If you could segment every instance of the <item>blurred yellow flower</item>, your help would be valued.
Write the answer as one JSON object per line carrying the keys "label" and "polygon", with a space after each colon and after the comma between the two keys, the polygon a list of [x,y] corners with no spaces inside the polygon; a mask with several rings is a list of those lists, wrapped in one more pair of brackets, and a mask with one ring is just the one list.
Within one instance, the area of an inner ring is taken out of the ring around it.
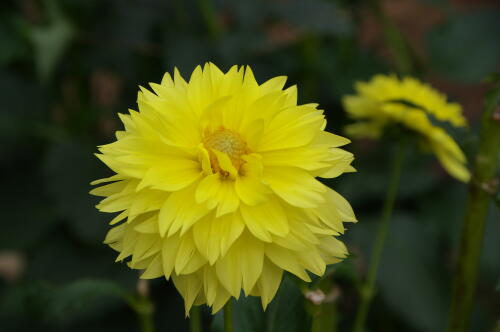
{"label": "blurred yellow flower", "polygon": [[394,124],[400,124],[410,129],[419,135],[421,146],[435,154],[446,171],[459,180],[467,182],[471,176],[465,165],[466,159],[462,151],[453,139],[439,124],[440,123],[455,127],[464,127],[468,124],[462,114],[462,110],[460,104],[447,102],[446,96],[440,93],[428,85],[422,83],[415,78],[407,77],[400,79],[393,75],[377,75],[368,82],[357,82],[355,89],[357,94],[343,97],[343,106],[352,118],[360,121],[346,127],[346,133],[354,137],[362,137],[377,138],[381,136],[386,126]]}
{"label": "blurred yellow flower", "polygon": [[307,271],[322,276],[326,265],[341,261],[348,254],[344,244],[334,237],[344,232],[343,222],[356,222],[351,205],[340,195],[320,182],[314,177],[333,178],[355,169],[350,165],[354,155],[339,148],[350,140],[324,131],[326,123],[322,110],[317,109],[317,104],[297,105],[296,85],[283,90],[286,77],[276,77],[260,85],[256,81],[250,68],[234,66],[225,74],[212,64],[206,64],[203,69],[198,66],[187,83],[175,69],[173,79],[167,72],[160,84],[151,83],[152,92],[142,88],[138,95],[139,112],[131,110],[129,115],[119,114],[125,129],[116,133],[117,141],[100,147],[97,157],[117,174],[112,177],[95,181],[91,184],[111,183],[91,190],[92,194],[105,197],[97,207],[101,212],[119,213],[109,224],[114,225],[104,241],[119,252],[117,262],[128,258],[128,265],[134,269],[145,269],[142,278],[170,277],[185,300],[186,315],[192,305],[207,303],[215,313],[232,297],[239,298],[242,289],[246,295],[260,296],[264,309],[274,296],[285,270],[306,281],[311,281]]}

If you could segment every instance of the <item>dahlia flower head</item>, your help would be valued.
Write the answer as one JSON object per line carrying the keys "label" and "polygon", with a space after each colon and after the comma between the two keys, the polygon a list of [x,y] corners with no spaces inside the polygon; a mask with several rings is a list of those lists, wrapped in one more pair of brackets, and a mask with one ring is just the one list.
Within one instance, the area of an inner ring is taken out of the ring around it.
{"label": "dahlia flower head", "polygon": [[467,122],[463,115],[461,106],[457,103],[450,103],[445,96],[428,85],[424,84],[412,77],[405,77],[401,79],[394,75],[376,75],[368,82],[357,82],[355,86],[356,95],[348,95],[343,98],[343,105],[348,114],[354,119],[359,121],[346,127],[346,133],[353,137],[379,138],[389,125],[399,124],[413,131],[419,139],[420,145],[424,150],[428,150],[436,156],[443,167],[448,173],[460,181],[467,182],[470,178],[470,174],[466,166],[466,157],[452,137],[446,131],[444,127],[467,128]]}
{"label": "dahlia flower head", "polygon": [[347,254],[346,246],[335,237],[344,232],[343,222],[355,222],[356,218],[349,203],[339,194],[318,181],[315,177],[334,178],[345,172],[352,172],[353,155],[339,148],[348,143],[348,139],[324,131],[326,123],[323,111],[315,104],[297,105],[296,85],[283,90],[286,77],[276,77],[258,85],[250,68],[233,66],[226,74],[213,64],[209,63],[194,70],[187,83],[175,69],[173,77],[166,72],[160,84],[150,83],[153,92],[141,87],[137,100],[139,110],[119,115],[125,129],[116,133],[116,141],[99,147],[97,157],[116,173],[111,177],[95,181],[93,185],[107,183],[92,190],[90,194],[105,197],[96,207],[102,212],[119,213],[110,223],[112,227],[104,242],[119,253],[116,261],[126,260],[129,268],[144,270],[140,278],[170,277],[183,297],[187,316],[192,305],[207,304],[217,313],[231,297],[239,298],[240,294],[260,296],[264,310],[277,291],[285,270],[305,281],[311,281],[308,271],[319,276],[324,274],[326,265],[341,261]]}

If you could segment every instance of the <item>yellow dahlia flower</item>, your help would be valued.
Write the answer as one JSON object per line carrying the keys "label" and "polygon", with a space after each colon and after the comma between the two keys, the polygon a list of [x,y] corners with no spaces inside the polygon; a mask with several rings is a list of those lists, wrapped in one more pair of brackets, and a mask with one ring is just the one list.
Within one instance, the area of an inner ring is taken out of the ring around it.
{"label": "yellow dahlia flower", "polygon": [[97,207],[101,212],[121,212],[109,223],[113,226],[104,242],[119,252],[117,261],[127,260],[132,269],[145,269],[142,278],[170,277],[185,300],[186,315],[192,305],[207,303],[215,313],[232,297],[239,298],[242,289],[246,295],[260,296],[264,309],[275,295],[285,270],[306,281],[311,280],[307,271],[322,276],[326,265],[340,261],[347,253],[344,244],[334,237],[344,232],[342,221],[351,222],[357,221],[349,204],[342,196],[318,181],[315,177],[332,178],[354,170],[350,165],[354,155],[337,147],[348,144],[348,139],[324,131],[326,123],[322,110],[317,109],[317,104],[297,105],[297,90],[295,86],[282,90],[287,77],[276,77],[260,85],[256,81],[250,68],[234,66],[225,74],[212,64],[206,64],[203,69],[198,66],[187,83],[175,69],[173,78],[167,73],[160,84],[150,83],[153,92],[141,87],[138,97],[139,112],[131,110],[129,115],[119,114],[125,129],[116,133],[117,141],[100,147],[97,157],[117,174],[112,177],[96,181],[92,184],[111,183],[91,190],[92,194],[105,197]]}
{"label": "yellow dahlia flower", "polygon": [[358,82],[355,87],[357,94],[343,97],[343,106],[352,118],[361,121],[346,127],[346,133],[355,137],[363,137],[376,138],[380,137],[387,126],[395,124],[401,124],[416,133],[420,139],[421,146],[435,154],[442,165],[451,175],[462,181],[467,182],[471,176],[465,165],[466,159],[462,151],[449,134],[444,130],[440,124],[456,127],[466,127],[467,123],[462,113],[461,105],[454,103],[449,103],[445,96],[428,85],[422,83],[415,78],[407,77],[400,79],[393,75],[377,75],[368,82]]}

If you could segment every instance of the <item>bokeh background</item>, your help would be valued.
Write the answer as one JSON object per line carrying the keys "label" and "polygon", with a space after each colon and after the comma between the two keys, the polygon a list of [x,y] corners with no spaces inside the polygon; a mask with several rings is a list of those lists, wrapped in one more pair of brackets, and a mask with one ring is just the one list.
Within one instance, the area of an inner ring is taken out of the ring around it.
{"label": "bokeh background", "polygon": [[[94,210],[96,199],[88,195],[90,181],[110,174],[94,156],[96,145],[110,142],[120,125],[116,113],[135,107],[138,86],[160,81],[163,74],[177,66],[186,77],[198,65],[211,60],[226,71],[233,64],[251,64],[260,83],[276,75],[288,75],[290,84],[298,84],[301,103],[318,102],[326,111],[330,130],[339,134],[348,122],[339,99],[352,91],[354,81],[396,71],[380,27],[365,0],[198,0],[194,1],[172,0],[1,0],[0,5],[0,226],[0,331],[138,331],[137,316],[125,299],[136,292],[138,274],[119,263],[114,263],[115,253],[102,243],[110,217]],[[447,176],[434,159],[413,148],[408,157],[380,273],[379,286],[368,321],[368,331],[442,331],[446,326],[453,272],[467,187]],[[420,77],[448,94],[450,99],[462,103],[471,129],[454,134],[469,157],[476,147],[479,118],[487,86],[481,81],[500,67],[500,8],[497,1],[435,0],[382,0],[382,7],[409,41]],[[329,305],[336,331],[349,331],[358,301],[357,288],[364,275],[386,187],[393,141],[356,141],[346,148],[355,153],[357,173],[346,174],[327,183],[350,200],[359,219],[344,236],[352,257],[335,267],[327,279],[333,300]],[[254,299],[241,299],[236,305],[237,331],[307,331],[311,305],[288,277],[265,314]],[[500,331],[500,211],[492,206],[485,236],[472,331]],[[181,297],[170,283],[162,279],[149,284],[158,331],[188,331]],[[206,330],[220,331],[220,316],[212,317],[204,308],[203,321]]]}

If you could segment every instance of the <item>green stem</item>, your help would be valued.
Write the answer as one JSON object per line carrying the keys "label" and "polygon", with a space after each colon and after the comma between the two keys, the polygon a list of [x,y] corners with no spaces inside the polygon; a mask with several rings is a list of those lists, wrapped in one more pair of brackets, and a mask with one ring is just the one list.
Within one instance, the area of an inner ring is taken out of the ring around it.
{"label": "green stem", "polygon": [[201,311],[199,306],[193,306],[191,309],[189,323],[190,321],[190,332],[202,332],[201,321]]}
{"label": "green stem", "polygon": [[500,320],[498,320],[495,328],[493,332],[500,332]]}
{"label": "green stem", "polygon": [[383,209],[371,257],[369,270],[366,282],[360,288],[361,302],[356,315],[353,332],[363,332],[371,301],[373,297],[379,264],[381,259],[387,234],[389,229],[389,225],[399,185],[405,153],[405,145],[403,141],[400,141],[392,166],[390,182],[386,196]]}
{"label": "green stem", "polygon": [[455,276],[450,318],[448,331],[459,332],[468,331],[471,313],[474,301],[479,262],[485,225],[490,201],[495,191],[495,187],[499,180],[494,178],[497,165],[498,153],[500,149],[500,110],[499,106],[500,100],[500,80],[489,93],[482,119],[482,126],[478,151],[475,161],[473,174],[469,187],[469,191],[461,237],[457,268]]}
{"label": "green stem", "polygon": [[201,13],[206,26],[210,35],[213,40],[217,39],[221,31],[220,27],[217,21],[216,12],[212,0],[198,0],[197,3],[199,9]]}
{"label": "green stem", "polygon": [[224,332],[234,332],[233,319],[233,306],[231,298],[226,304],[224,307]]}
{"label": "green stem", "polygon": [[369,3],[372,10],[375,16],[382,28],[386,43],[394,58],[395,66],[400,74],[409,74],[415,72],[415,65],[410,48],[406,40],[395,24],[392,21],[383,10],[378,0],[371,0]]}
{"label": "green stem", "polygon": [[140,325],[140,332],[154,332],[155,330],[153,313],[154,311],[154,306],[149,297],[140,294],[132,297],[128,300],[130,304],[138,316]]}
{"label": "green stem", "polygon": [[337,329],[337,317],[336,302],[330,302],[328,303],[323,303],[316,314],[312,316],[311,332],[325,332],[323,331],[335,332]]}
{"label": "green stem", "polygon": [[153,317],[152,312],[143,312],[139,313],[140,322],[141,328],[141,332],[155,332],[154,323]]}
{"label": "green stem", "polygon": [[137,285],[137,294],[133,294],[127,297],[127,302],[130,306],[136,313],[138,317],[140,325],[140,332],[155,332],[154,319],[154,304],[149,297],[149,286],[148,281],[143,279],[139,279]]}

